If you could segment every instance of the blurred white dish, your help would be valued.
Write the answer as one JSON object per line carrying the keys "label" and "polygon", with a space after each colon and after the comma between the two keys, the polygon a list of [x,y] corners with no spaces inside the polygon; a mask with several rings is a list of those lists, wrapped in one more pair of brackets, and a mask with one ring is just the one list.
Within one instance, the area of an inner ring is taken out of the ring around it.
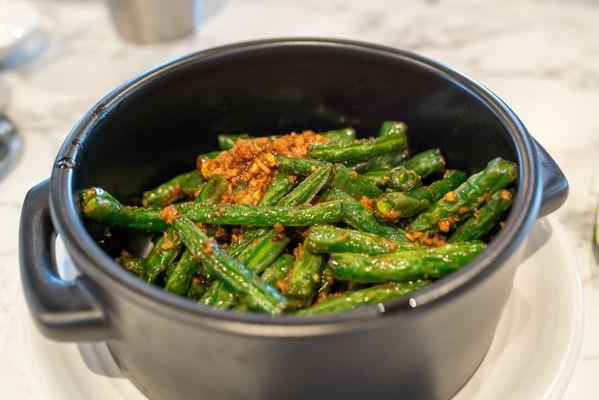
{"label": "blurred white dish", "polygon": [[37,26],[39,21],[39,11],[34,5],[27,1],[23,0],[0,0],[0,62],[10,55],[18,46],[24,42]]}
{"label": "blurred white dish", "polygon": [[[583,330],[583,295],[578,267],[566,237],[554,216],[536,222],[526,246],[528,257],[520,266],[515,278],[514,285],[487,356],[475,374],[453,400],[479,399],[492,400],[507,399],[550,400],[560,398],[570,379],[578,358]],[[111,357],[105,343],[57,343],[44,338],[36,328],[26,307],[23,294],[21,297],[15,336],[20,340],[23,365],[34,398],[49,400],[78,399],[99,400],[141,400],[146,399],[123,375]],[[56,250],[60,275],[67,279],[74,277],[73,265],[59,239]]]}
{"label": "blurred white dish", "polygon": [[511,293],[502,315],[491,346],[479,369],[453,400],[479,399],[492,400],[517,399],[533,399],[554,400],[561,399],[573,374],[580,352],[584,327],[584,298],[579,269],[568,239],[556,217],[552,216],[536,222],[525,245],[528,258],[519,266]]}

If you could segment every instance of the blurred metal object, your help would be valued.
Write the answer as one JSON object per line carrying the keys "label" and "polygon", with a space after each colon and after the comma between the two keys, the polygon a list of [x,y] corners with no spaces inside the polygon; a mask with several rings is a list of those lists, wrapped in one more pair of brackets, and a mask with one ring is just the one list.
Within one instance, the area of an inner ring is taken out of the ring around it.
{"label": "blurred metal object", "polygon": [[107,0],[111,16],[116,29],[124,39],[139,43],[153,43],[171,40],[185,35],[194,31],[198,7],[197,0]]}
{"label": "blurred metal object", "polygon": [[0,179],[5,176],[16,158],[20,147],[20,141],[17,134],[16,126],[8,119],[4,116],[0,114]]}

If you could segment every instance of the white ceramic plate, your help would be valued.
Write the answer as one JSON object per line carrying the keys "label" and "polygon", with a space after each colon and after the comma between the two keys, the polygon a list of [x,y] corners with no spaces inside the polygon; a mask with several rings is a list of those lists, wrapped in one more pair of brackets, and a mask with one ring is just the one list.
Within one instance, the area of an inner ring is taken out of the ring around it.
{"label": "white ceramic plate", "polygon": [[[514,285],[501,319],[492,345],[485,359],[474,376],[455,398],[456,400],[475,399],[555,399],[560,397],[566,388],[578,357],[583,331],[583,299],[579,271],[565,235],[556,219],[549,218],[536,222],[526,246],[528,257],[519,268]],[[40,399],[141,400],[145,397],[121,374],[103,343],[67,344],[53,342],[43,337],[34,326],[23,300],[19,314],[18,332],[25,369],[34,396]],[[63,275],[73,276],[72,265],[60,243],[57,248]]]}
{"label": "white ceramic plate", "polygon": [[29,2],[24,0],[0,0],[0,62],[7,57],[21,44],[25,41],[30,34],[34,31],[38,24],[39,18],[39,13],[36,7]]}

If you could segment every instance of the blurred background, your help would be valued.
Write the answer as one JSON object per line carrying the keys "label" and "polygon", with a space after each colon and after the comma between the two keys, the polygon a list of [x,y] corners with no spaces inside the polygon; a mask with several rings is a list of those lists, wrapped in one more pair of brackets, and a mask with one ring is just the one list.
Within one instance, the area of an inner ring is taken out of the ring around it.
{"label": "blurred background", "polygon": [[[481,1],[477,0],[330,0],[170,0],[0,0],[0,159],[0,298],[0,356],[8,365],[17,363],[9,333],[19,284],[17,231],[21,204],[26,191],[33,185],[49,176],[54,157],[65,137],[83,114],[108,92],[120,84],[151,67],[187,53],[234,42],[262,38],[297,36],[334,37],[368,41],[413,51],[450,65],[489,87],[511,107],[564,170],[571,184],[570,199],[556,215],[566,229],[580,266],[586,297],[586,329],[581,358],[566,395],[567,399],[581,399],[599,391],[599,306],[599,276],[592,246],[595,207],[599,192],[599,0],[554,1],[538,0]],[[15,365],[14,393],[21,393],[18,385],[25,385]]]}

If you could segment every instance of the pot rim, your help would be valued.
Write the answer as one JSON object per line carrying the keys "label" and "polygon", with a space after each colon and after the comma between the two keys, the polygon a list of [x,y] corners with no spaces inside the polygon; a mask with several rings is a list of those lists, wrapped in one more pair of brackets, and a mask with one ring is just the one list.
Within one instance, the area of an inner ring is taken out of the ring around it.
{"label": "pot rim", "polygon": [[374,305],[329,315],[311,316],[280,315],[275,317],[256,313],[239,313],[229,310],[219,310],[198,304],[180,296],[169,293],[154,285],[148,285],[116,264],[97,244],[84,227],[76,205],[72,182],[73,168],[63,168],[55,164],[51,175],[50,194],[50,209],[54,224],[81,271],[97,279],[107,279],[119,289],[119,293],[146,303],[148,307],[160,305],[164,308],[159,310],[176,318],[181,317],[203,322],[226,331],[268,336],[299,336],[323,334],[346,327],[353,330],[369,325],[361,322],[376,320],[390,322],[392,316],[405,319],[412,313],[450,300],[492,274],[518,247],[536,219],[541,199],[540,165],[533,141],[523,124],[507,105],[488,89],[465,75],[443,64],[410,52],[376,44],[340,39],[312,38],[277,38],[236,43],[189,54],[159,65],[129,80],[112,91],[87,112],[70,132],[58,153],[56,160],[67,159],[76,160],[79,147],[93,132],[95,126],[101,119],[106,118],[114,107],[148,83],[187,64],[237,53],[292,46],[313,46],[345,49],[399,59],[439,73],[446,79],[458,84],[485,103],[509,132],[516,147],[519,178],[516,198],[505,226],[483,252],[467,265],[409,296],[387,302],[384,306]]}

